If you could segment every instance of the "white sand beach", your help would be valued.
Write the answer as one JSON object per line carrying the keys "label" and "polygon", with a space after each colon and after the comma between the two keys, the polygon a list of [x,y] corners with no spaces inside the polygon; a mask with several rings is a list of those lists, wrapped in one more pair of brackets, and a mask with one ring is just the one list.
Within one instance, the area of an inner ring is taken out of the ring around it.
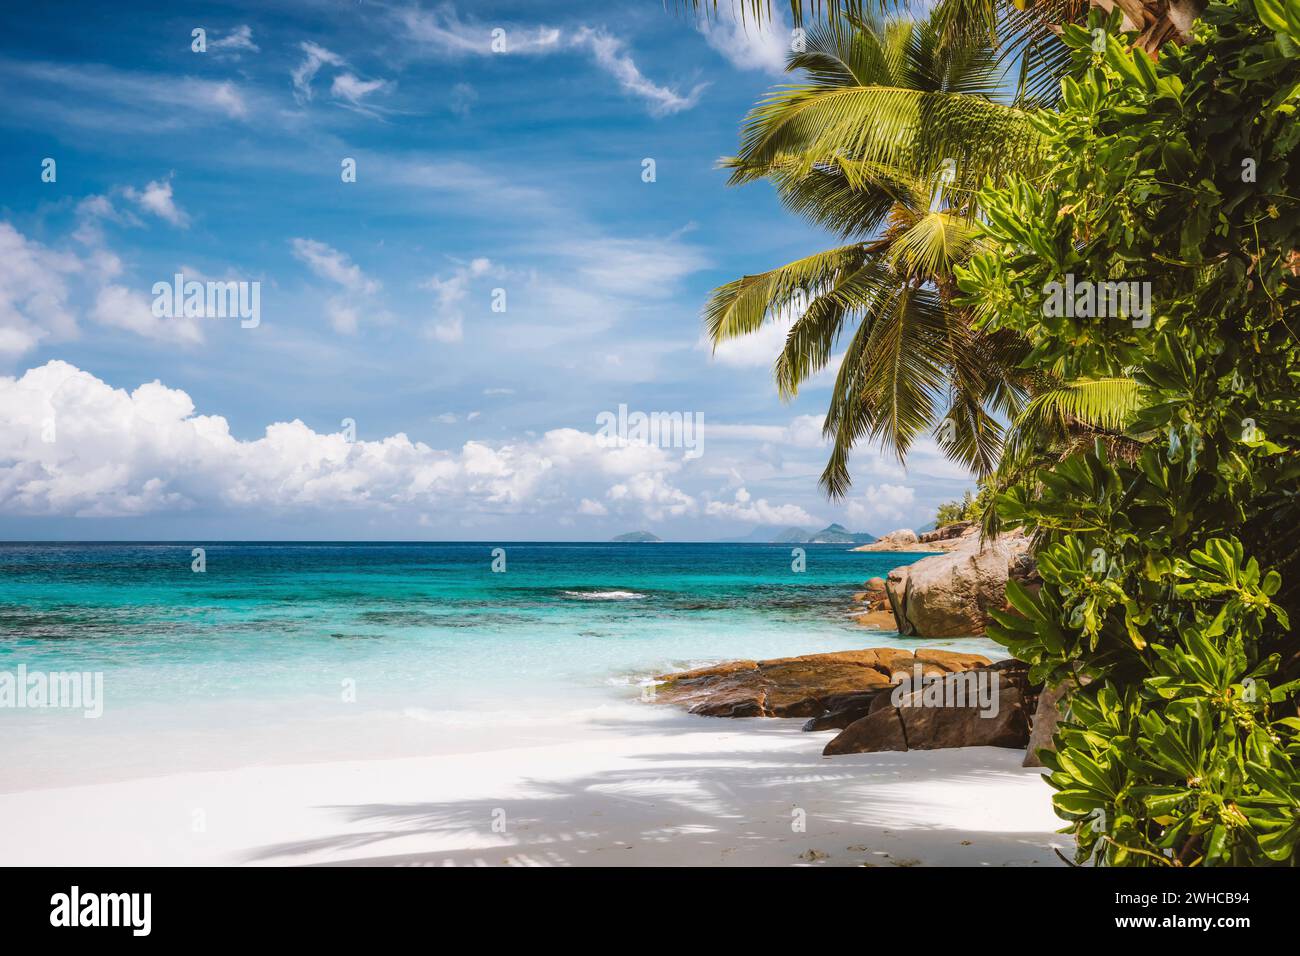
{"label": "white sand beach", "polygon": [[725,720],[662,714],[652,721],[536,746],[409,758],[247,767],[0,794],[0,865],[221,865],[578,866],[583,865],[1060,866],[1052,846],[1068,851],[1039,771],[1020,768],[1022,752],[988,747],[821,757],[828,733],[802,733],[797,720]]}

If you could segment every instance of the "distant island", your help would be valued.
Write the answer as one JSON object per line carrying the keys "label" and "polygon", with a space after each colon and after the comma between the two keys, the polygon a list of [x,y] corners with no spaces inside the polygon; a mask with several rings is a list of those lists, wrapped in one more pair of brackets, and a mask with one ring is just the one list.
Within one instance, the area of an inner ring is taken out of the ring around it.
{"label": "distant island", "polygon": [[651,533],[644,531],[636,531],[619,535],[611,539],[611,542],[620,543],[655,543],[662,542],[661,538]]}
{"label": "distant island", "polygon": [[781,528],[774,526],[760,527],[746,537],[732,540],[739,543],[817,544],[835,544],[858,545],[869,544],[877,540],[876,536],[863,532],[850,532],[839,523],[833,523],[819,531],[794,527]]}

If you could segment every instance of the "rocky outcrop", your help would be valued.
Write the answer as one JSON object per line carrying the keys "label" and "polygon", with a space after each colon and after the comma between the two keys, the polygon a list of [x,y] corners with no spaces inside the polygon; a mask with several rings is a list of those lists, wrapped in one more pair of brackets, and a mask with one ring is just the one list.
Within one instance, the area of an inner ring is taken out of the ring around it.
{"label": "rocky outcrop", "polygon": [[879,694],[872,702],[866,715],[849,724],[824,747],[823,755],[979,746],[992,746],[1023,749],[1030,737],[1029,711],[1033,705],[1033,690],[1027,682],[1027,666],[1018,661],[1006,661],[956,674],[939,675],[922,682],[922,687],[897,694]]}
{"label": "rocky outcrop", "polygon": [[875,542],[852,549],[859,551],[945,552],[970,546],[970,539],[978,537],[980,528],[974,521],[963,521],[951,524],[935,530],[919,534],[909,529],[900,529],[889,533]]}
{"label": "rocky outcrop", "polygon": [[659,677],[653,699],[683,706],[696,715],[723,717],[825,717],[839,712],[845,726],[868,708],[872,700],[919,664],[924,675],[954,673],[990,664],[984,656],[929,649],[877,648],[761,661],[742,660]]}
{"label": "rocky outcrop", "polygon": [[852,612],[855,622],[862,626],[874,629],[891,631],[895,629],[895,622],[885,586],[885,579],[875,576],[863,584],[865,590],[857,592],[852,596],[855,604]]}
{"label": "rocky outcrop", "polygon": [[952,542],[963,537],[976,533],[978,529],[974,521],[959,521],[919,535],[918,542],[925,544],[938,544],[942,542]]}
{"label": "rocky outcrop", "polygon": [[967,534],[958,539],[964,545],[946,554],[935,555],[891,571],[886,581],[886,589],[899,634],[930,638],[983,635],[992,610],[1006,608],[1006,585],[1012,567],[1019,569],[1030,545],[1023,533],[1015,531],[981,543],[978,534]]}
{"label": "rocky outcrop", "polygon": [[874,542],[852,549],[856,551],[872,552],[889,551],[904,551],[927,550],[919,546],[919,539],[917,533],[909,529],[899,529],[883,536]]}

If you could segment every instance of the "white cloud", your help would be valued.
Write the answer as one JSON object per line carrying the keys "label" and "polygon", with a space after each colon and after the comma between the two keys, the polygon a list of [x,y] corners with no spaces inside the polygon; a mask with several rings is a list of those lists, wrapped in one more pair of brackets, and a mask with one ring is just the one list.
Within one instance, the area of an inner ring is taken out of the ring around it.
{"label": "white cloud", "polygon": [[424,10],[417,6],[397,8],[394,13],[410,38],[420,44],[430,46],[442,53],[454,55],[489,55],[494,53],[492,29],[504,29],[505,48],[501,53],[507,55],[529,55],[550,53],[559,49],[561,40],[560,30],[548,27],[498,27],[464,23],[451,4],[447,3],[432,10]]}
{"label": "white cloud", "polygon": [[82,270],[82,264],[76,256],[53,251],[26,237],[7,222],[0,222],[0,359],[15,358],[33,349],[48,335],[65,338],[75,335],[77,328],[76,315],[69,303],[68,277]]}
{"label": "white cloud", "polygon": [[208,42],[208,51],[220,54],[228,54],[237,59],[242,52],[260,52],[260,48],[253,42],[251,27],[245,23],[223,37]]}
{"label": "white cloud", "polygon": [[579,514],[587,516],[604,516],[608,514],[608,509],[598,501],[586,498],[582,498],[577,509]]}
{"label": "white cloud", "polygon": [[702,17],[696,26],[711,48],[718,52],[737,69],[762,71],[774,75],[784,74],[786,58],[791,49],[792,34],[780,12],[770,11],[774,15],[761,25],[738,19],[734,16],[711,19]]}
{"label": "white cloud", "polygon": [[445,344],[457,344],[463,341],[464,335],[464,326],[463,317],[459,315],[454,315],[432,323],[428,330],[430,335],[436,340]]}
{"label": "white cloud", "polygon": [[475,280],[499,272],[489,259],[480,257],[458,266],[449,277],[443,278],[434,275],[421,284],[421,288],[431,289],[435,295],[434,319],[427,331],[435,339],[446,344],[455,344],[464,340],[464,317],[461,308]]}
{"label": "white cloud", "polygon": [[[348,441],[342,433],[322,435],[298,420],[270,424],[256,440],[237,439],[222,416],[198,414],[188,394],[155,381],[126,392],[64,362],[52,361],[17,378],[0,377],[0,511],[13,514],[80,515],[122,515],[195,508],[222,510],[368,509],[385,511],[506,512],[553,513],[578,510],[582,498],[597,500],[599,488],[611,485],[606,499],[652,520],[658,515],[687,513],[695,506],[690,496],[672,487],[666,477],[681,465],[668,451],[650,446],[605,447],[596,434],[556,428],[535,439],[497,444],[469,441],[458,450],[438,450],[400,433],[374,441]],[[56,441],[41,440],[45,420],[54,420]]]}
{"label": "white cloud", "polygon": [[662,472],[647,472],[634,475],[610,487],[606,497],[612,502],[619,504],[632,504],[649,519],[657,521],[669,516],[677,517],[695,513],[698,509],[697,503],[690,495],[670,483]]}
{"label": "white cloud", "polygon": [[316,275],[338,286],[343,294],[329,297],[325,305],[325,313],[335,331],[344,334],[354,334],[360,326],[363,310],[373,309],[373,298],[381,288],[380,282],[367,276],[346,254],[320,241],[299,237],[291,240],[291,253]]}
{"label": "white cloud", "polygon": [[584,27],[575,34],[574,44],[589,49],[596,63],[616,80],[623,90],[646,101],[652,116],[668,115],[692,108],[696,105],[707,84],[698,84],[686,95],[679,94],[675,89],[655,84],[644,75],[627,52],[624,41],[603,31]]}
{"label": "white cloud", "polygon": [[133,73],[98,65],[73,65],[0,59],[0,74],[33,81],[39,85],[77,93],[94,105],[92,109],[62,109],[48,93],[37,101],[22,100],[21,94],[9,95],[5,107],[37,110],[47,122],[54,110],[63,121],[93,128],[141,128],[155,134],[161,129],[200,124],[210,119],[213,114],[230,119],[243,119],[252,112],[243,92],[232,81],[216,81],[150,72]]}
{"label": "white cloud", "polygon": [[353,107],[357,108],[364,112],[368,112],[369,108],[361,101],[367,96],[373,93],[387,89],[392,85],[387,81],[379,79],[373,80],[361,80],[353,74],[345,72],[336,76],[331,86],[331,94],[336,98],[344,100]]}
{"label": "white cloud", "polygon": [[[684,95],[674,88],[654,83],[642,73],[623,40],[601,29],[583,26],[566,35],[559,29],[547,26],[526,27],[463,22],[450,3],[432,10],[410,7],[396,9],[395,15],[408,37],[417,44],[450,56],[547,55],[568,51],[586,52],[598,67],[612,77],[623,91],[646,102],[651,115],[663,116],[689,109],[696,105],[707,84],[698,84]],[[494,29],[504,30],[504,49],[492,47]]]}
{"label": "white cloud", "polygon": [[338,67],[346,66],[344,59],[331,51],[310,41],[304,41],[299,45],[305,56],[302,62],[290,72],[296,96],[300,103],[310,101],[313,97],[312,82],[323,65]]}
{"label": "white cloud", "polygon": [[730,424],[709,423],[706,430],[710,441],[720,440],[755,441],[805,449],[821,448],[827,443],[822,435],[823,415],[801,415],[792,419],[789,425]]}
{"label": "white cloud", "polygon": [[581,277],[583,287],[592,287],[611,294],[641,299],[649,297],[661,298],[673,295],[680,280],[708,266],[709,261],[698,248],[685,244],[676,235],[665,238],[623,238],[608,236],[593,239],[562,242],[553,246],[553,252],[570,260],[567,269]]}
{"label": "white cloud", "polygon": [[726,518],[752,524],[803,525],[821,524],[819,520],[798,505],[790,504],[773,505],[763,498],[754,500],[745,487],[739,487],[734,493],[733,502],[711,501],[706,505],[705,513],[711,516]]}
{"label": "white cloud", "polygon": [[380,289],[380,282],[370,279],[346,254],[326,244],[312,239],[295,238],[291,240],[292,254],[309,267],[313,273],[338,285],[348,291],[372,295]]}
{"label": "white cloud", "polygon": [[142,191],[128,186],[123,189],[123,194],[143,210],[152,214],[178,227],[185,227],[188,223],[188,216],[175,203],[170,179],[149,182]]}
{"label": "white cloud", "polygon": [[100,289],[90,310],[90,317],[96,322],[105,326],[127,330],[144,337],[161,341],[173,341],[191,345],[201,343],[204,338],[200,325],[193,318],[179,317],[156,317],[152,311],[152,300],[142,292],[112,283]]}
{"label": "white cloud", "polygon": [[849,520],[859,525],[902,520],[907,512],[912,508],[915,500],[915,491],[911,486],[883,483],[878,485],[869,485],[860,492],[855,492],[853,498],[847,503],[846,512]]}

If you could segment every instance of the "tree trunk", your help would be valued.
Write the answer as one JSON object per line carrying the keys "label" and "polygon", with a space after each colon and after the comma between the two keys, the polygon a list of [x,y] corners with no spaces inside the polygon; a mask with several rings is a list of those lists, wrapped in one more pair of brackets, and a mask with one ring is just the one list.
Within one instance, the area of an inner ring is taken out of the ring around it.
{"label": "tree trunk", "polygon": [[1091,0],[1092,5],[1108,12],[1118,6],[1123,15],[1123,30],[1134,30],[1140,32],[1134,44],[1155,59],[1159,50],[1167,42],[1184,43],[1189,39],[1193,22],[1207,4],[1206,0]]}

